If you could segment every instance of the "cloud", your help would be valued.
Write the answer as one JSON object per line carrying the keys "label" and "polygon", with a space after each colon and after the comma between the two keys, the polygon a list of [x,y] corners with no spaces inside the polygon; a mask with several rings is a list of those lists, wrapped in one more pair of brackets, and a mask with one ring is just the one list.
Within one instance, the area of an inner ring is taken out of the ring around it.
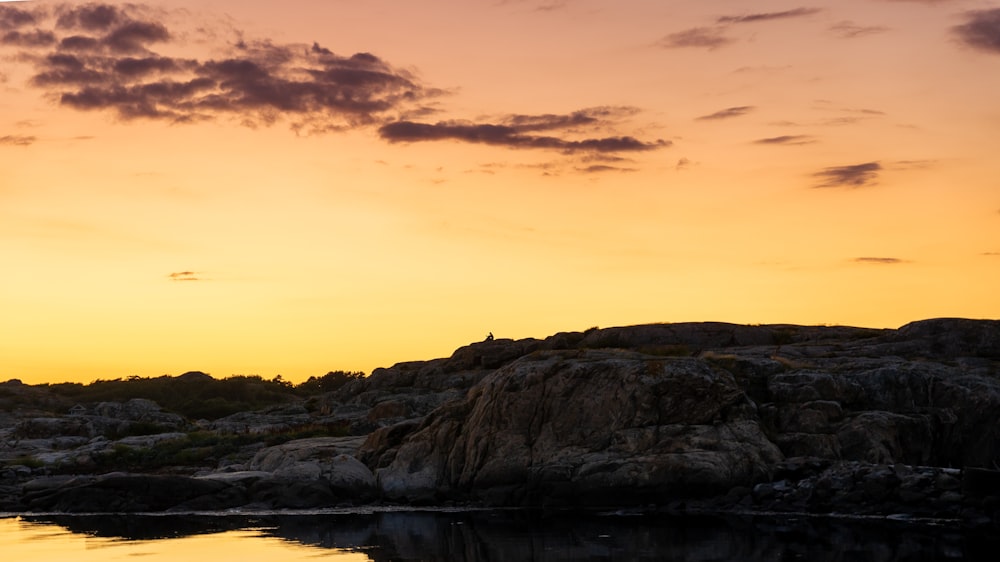
{"label": "cloud", "polygon": [[922,170],[931,168],[937,165],[938,161],[931,159],[923,159],[919,160],[903,160],[892,162],[892,169],[897,170]]}
{"label": "cloud", "polygon": [[58,10],[57,26],[61,28],[79,28],[89,31],[105,31],[116,25],[131,19],[125,11],[113,5],[92,3],[78,6],[72,6],[62,5]]}
{"label": "cloud", "polygon": [[687,157],[683,157],[678,159],[675,165],[675,171],[681,171],[687,169],[691,166],[692,162]]}
{"label": "cloud", "polygon": [[166,26],[169,19],[142,6],[130,4],[116,5],[94,3],[75,6],[60,5],[48,13],[44,10],[28,11],[0,6],[0,21],[6,28],[40,26],[31,32],[16,28],[0,36],[5,44],[31,49],[19,58],[31,62],[34,71],[30,84],[51,94],[61,105],[79,110],[110,111],[122,120],[153,119],[182,123],[228,118],[249,126],[267,125],[286,120],[293,129],[311,131],[344,129],[384,121],[419,109],[422,102],[443,92],[421,86],[410,73],[396,68],[373,54],[362,52],[343,57],[317,44],[278,44],[265,40],[242,40],[229,46],[219,57],[201,60],[173,57],[155,50],[181,44],[183,40]]}
{"label": "cloud", "polygon": [[755,106],[738,106],[736,107],[731,107],[714,112],[710,114],[697,117],[696,120],[714,120],[725,119],[742,116],[754,110]]}
{"label": "cloud", "polygon": [[188,271],[182,271],[180,272],[174,272],[169,274],[168,277],[171,281],[201,281],[205,279],[198,277],[198,272]]}
{"label": "cloud", "polygon": [[725,29],[718,27],[696,27],[670,34],[659,41],[658,45],[665,48],[705,48],[713,50],[736,41],[730,37],[727,37],[724,33]]}
{"label": "cloud", "polygon": [[908,263],[906,260],[890,257],[860,257],[852,259],[855,263],[888,265]]}
{"label": "cloud", "polygon": [[52,45],[56,42],[56,38],[55,34],[49,31],[41,30],[23,31],[15,30],[10,30],[0,36],[0,44],[27,47],[36,47]]}
{"label": "cloud", "polygon": [[782,135],[782,136],[763,138],[753,141],[754,144],[775,145],[803,145],[817,142],[812,136],[806,135]]}
{"label": "cloud", "polygon": [[759,13],[735,16],[721,16],[715,21],[719,24],[738,24],[751,23],[808,16],[821,12],[823,10],[816,8],[797,8],[790,10],[774,12]]}
{"label": "cloud", "polygon": [[571,140],[549,136],[521,135],[516,128],[503,125],[460,122],[417,123],[410,121],[397,121],[379,127],[379,136],[390,142],[416,142],[436,140],[457,140],[472,143],[506,146],[512,148],[554,149],[569,152],[605,152],[644,151],[669,146],[671,142],[660,140],[649,144],[629,136],[594,138]]}
{"label": "cloud", "polygon": [[874,184],[882,167],[878,162],[869,162],[860,164],[843,166],[829,167],[812,175],[821,181],[815,187],[819,188],[840,187],[862,187]]}
{"label": "cloud", "polygon": [[425,85],[414,75],[366,51],[342,56],[317,43],[284,43],[240,37],[208,58],[186,58],[171,54],[191,39],[171,29],[176,14],[137,4],[89,3],[28,10],[0,8],[1,38],[9,35],[8,46],[22,49],[17,59],[31,65],[30,84],[64,107],[80,111],[109,112],[121,121],[154,120],[176,123],[228,120],[251,127],[285,123],[295,132],[320,133],[375,126],[382,139],[391,142],[413,142],[445,139],[504,147],[560,150],[566,153],[613,153],[651,150],[671,145],[669,141],[646,141],[615,132],[619,121],[640,111],[630,107],[600,107],[567,113],[528,115],[510,114],[493,123],[459,121],[421,122],[421,116],[439,112],[434,101],[447,93]]}
{"label": "cloud", "polygon": [[798,8],[783,11],[755,13],[739,15],[729,15],[717,17],[714,26],[699,26],[671,33],[657,42],[658,46],[665,48],[702,48],[713,50],[733,43],[737,40],[725,34],[731,26],[738,25],[809,16],[823,11],[818,8]]}
{"label": "cloud", "polygon": [[857,24],[851,21],[842,21],[830,26],[829,30],[839,37],[847,39],[855,38],[882,33],[887,32],[889,28],[882,26],[865,26]]}
{"label": "cloud", "polygon": [[37,140],[35,136],[15,135],[7,135],[0,138],[0,145],[21,146],[28,146],[32,144]]}
{"label": "cloud", "polygon": [[965,45],[981,50],[1000,54],[1000,8],[973,11],[965,13],[966,23],[953,27],[952,30]]}
{"label": "cloud", "polygon": [[10,30],[32,25],[37,23],[37,19],[33,12],[8,4],[4,5],[0,5],[0,30]]}
{"label": "cloud", "polygon": [[[480,123],[465,121],[443,121],[435,123],[423,123],[406,120],[391,122],[381,126],[378,131],[381,138],[391,143],[450,140],[470,143],[503,146],[508,148],[557,150],[566,153],[608,153],[648,151],[670,146],[670,141],[661,140],[646,142],[630,136],[613,136],[576,138],[582,129],[592,129],[608,123],[609,119],[632,112],[633,108],[600,107],[573,112],[569,114],[511,115],[501,118],[499,123]],[[559,131],[560,136],[533,134],[541,131]]]}
{"label": "cloud", "polygon": [[595,173],[614,172],[625,173],[638,171],[633,168],[626,168],[614,166],[595,164],[597,165],[592,165],[582,168],[577,168],[577,171],[585,173]]}

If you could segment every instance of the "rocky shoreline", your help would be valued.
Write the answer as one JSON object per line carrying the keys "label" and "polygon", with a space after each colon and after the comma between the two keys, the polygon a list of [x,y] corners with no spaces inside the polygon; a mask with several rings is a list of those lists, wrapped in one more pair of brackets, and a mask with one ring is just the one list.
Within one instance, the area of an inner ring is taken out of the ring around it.
{"label": "rocky shoreline", "polygon": [[[296,509],[375,504],[619,508],[674,512],[777,512],[944,520],[971,527],[1000,527],[1000,321],[936,319],[912,323],[897,330],[782,325],[748,326],[716,323],[662,324],[561,333],[542,340],[492,340],[459,348],[450,358],[397,364],[329,391],[260,411],[237,413],[210,421],[186,419],[146,399],[49,407],[40,389],[12,381],[0,385],[0,397],[11,396],[0,416],[0,511],[76,513]],[[36,408],[18,408],[30,393]],[[142,435],[121,435],[139,428],[157,429]]]}

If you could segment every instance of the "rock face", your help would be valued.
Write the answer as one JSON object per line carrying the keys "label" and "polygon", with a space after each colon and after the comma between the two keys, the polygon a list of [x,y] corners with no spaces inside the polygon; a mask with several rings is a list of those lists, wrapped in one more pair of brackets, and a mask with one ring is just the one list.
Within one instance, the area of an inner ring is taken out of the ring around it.
{"label": "rock face", "polygon": [[[636,504],[743,489],[771,480],[778,464],[788,459],[820,459],[827,462],[946,467],[1000,467],[1000,322],[939,319],[913,323],[895,331],[838,327],[742,326],[714,323],[640,326],[562,334],[526,344],[527,353],[512,361],[508,355],[462,397],[445,404],[422,419],[374,431],[358,455],[374,470],[381,491],[388,499],[416,502],[468,499],[503,505],[542,504]],[[474,358],[476,346],[497,345],[492,341],[459,351]]]}
{"label": "rock face", "polygon": [[766,479],[769,466],[781,459],[781,453],[763,434],[751,404],[732,375],[688,358],[652,358],[629,352],[583,351],[579,352],[542,352],[525,357],[499,370],[475,387],[465,400],[436,411],[397,448],[386,451],[363,449],[362,456],[374,464],[381,489],[392,499],[427,501],[449,498],[474,498],[497,504],[631,503],[726,490],[736,484]]}

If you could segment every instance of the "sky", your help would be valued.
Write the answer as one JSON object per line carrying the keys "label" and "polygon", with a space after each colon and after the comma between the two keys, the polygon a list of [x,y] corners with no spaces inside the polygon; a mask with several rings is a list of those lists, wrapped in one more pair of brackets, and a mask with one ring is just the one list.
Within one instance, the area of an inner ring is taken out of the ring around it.
{"label": "sky", "polygon": [[491,332],[498,338],[542,338],[561,331],[660,322],[709,321],[896,327],[930,317],[999,318],[1000,310],[1000,0],[840,0],[836,2],[717,0],[369,0],[161,0],[153,2],[31,2],[0,2],[0,378],[35,383],[203,372],[222,377],[239,374],[298,381],[333,370],[368,371],[398,362],[443,357]]}

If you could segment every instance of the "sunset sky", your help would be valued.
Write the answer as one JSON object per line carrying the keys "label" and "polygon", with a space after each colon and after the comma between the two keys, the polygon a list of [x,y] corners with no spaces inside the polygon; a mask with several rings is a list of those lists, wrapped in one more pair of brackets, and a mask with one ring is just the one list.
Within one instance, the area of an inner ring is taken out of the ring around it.
{"label": "sunset sky", "polygon": [[554,332],[654,322],[715,321],[893,327],[932,316],[1000,318],[1000,0],[840,0],[833,2],[718,0],[366,0],[163,0],[152,3],[33,1],[0,2],[0,378],[32,383],[206,371],[216,377],[253,373],[297,382],[335,369],[368,371],[397,362],[442,357],[492,331],[498,338],[546,337]]}

